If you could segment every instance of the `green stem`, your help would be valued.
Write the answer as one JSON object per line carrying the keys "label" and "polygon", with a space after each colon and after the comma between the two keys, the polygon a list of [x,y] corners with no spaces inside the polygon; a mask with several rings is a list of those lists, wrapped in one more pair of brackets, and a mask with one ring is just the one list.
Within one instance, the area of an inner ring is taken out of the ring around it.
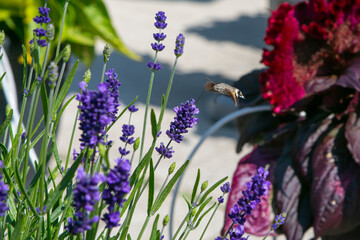
{"label": "green stem", "polygon": [[104,79],[106,68],[107,63],[105,62],[104,61],[103,70],[102,68],[101,82],[102,84],[104,81]]}
{"label": "green stem", "polygon": [[[140,149],[140,153],[139,162],[141,161],[143,152],[144,145],[145,139],[145,135],[147,119],[148,111],[149,106],[150,102],[151,95],[153,83],[155,73],[153,70],[151,73],[149,84],[147,97],[145,109],[144,118],[143,128],[142,133]],[[155,53],[154,63],[155,65],[157,58],[157,54],[158,52]]]}
{"label": "green stem", "polygon": [[78,119],[79,113],[79,111],[77,111],[74,121],[72,132],[70,139],[70,141],[67,154],[65,165],[65,168],[64,169],[66,173],[68,165],[71,149],[74,137],[75,130],[76,128],[76,124]]}
{"label": "green stem", "polygon": [[161,124],[165,110],[168,100],[172,85],[175,72],[176,66],[177,65],[178,57],[176,57],[171,73],[171,74],[168,85],[165,97],[164,103],[164,107],[163,107],[159,117],[158,124],[158,128],[160,131],[161,127]]}
{"label": "green stem", "polygon": [[224,240],[225,239],[227,235],[233,227],[235,223],[233,222],[226,232],[222,238],[222,240]]}
{"label": "green stem", "polygon": [[142,234],[143,236],[144,230],[145,230],[150,218],[150,215],[148,215],[145,220],[140,232],[138,238],[136,239],[141,240]]}
{"label": "green stem", "polygon": [[58,82],[56,83],[56,87],[54,95],[55,97],[53,98],[57,99],[58,94],[60,87],[63,76],[65,70],[66,64],[66,63],[65,61],[62,65],[62,67],[58,78]]}
{"label": "green stem", "polygon": [[60,27],[59,35],[58,40],[56,51],[56,55],[54,56],[58,56],[59,54],[61,42],[61,39],[64,25],[66,13],[67,11],[68,2],[70,1],[67,0],[65,3],[63,12],[62,19]]}
{"label": "green stem", "polygon": [[220,204],[219,202],[218,202],[208,222],[207,223],[206,227],[205,227],[199,240],[203,240],[202,239],[206,231],[210,224],[210,223],[212,220],[215,214],[215,213],[217,210]]}
{"label": "green stem", "polygon": [[189,211],[182,221],[180,225],[172,238],[174,240],[175,240],[181,229],[186,222],[189,216],[190,216],[193,209],[193,206],[192,205],[190,209],[189,210]]}
{"label": "green stem", "polygon": [[262,240],[264,240],[268,237],[272,230],[272,227],[267,234],[266,234]]}

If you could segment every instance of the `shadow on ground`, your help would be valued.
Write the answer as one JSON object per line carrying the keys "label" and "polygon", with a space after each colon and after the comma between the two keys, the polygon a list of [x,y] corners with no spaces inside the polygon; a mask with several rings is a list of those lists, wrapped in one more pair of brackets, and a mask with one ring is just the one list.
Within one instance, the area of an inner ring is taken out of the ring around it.
{"label": "shadow on ground", "polygon": [[[167,107],[169,110],[183,102],[188,100],[194,98],[200,111],[199,117],[200,121],[205,120],[206,124],[199,124],[196,129],[196,133],[200,135],[206,131],[211,124],[215,123],[216,118],[220,118],[226,112],[219,112],[219,116],[209,116],[209,108],[214,98],[214,93],[204,93],[202,97],[198,99],[203,92],[203,85],[209,78],[216,82],[226,82],[230,84],[233,83],[219,75],[210,75],[198,72],[192,73],[176,73],[174,79],[170,96]],[[137,62],[117,53],[113,53],[106,69],[114,68],[115,72],[119,74],[119,78],[122,83],[120,90],[120,101],[124,103],[129,103],[137,96],[139,96],[137,101],[145,105],[150,75],[151,72],[145,64],[152,59],[148,56],[143,56],[143,62]],[[155,73],[155,77],[151,99],[151,104],[160,107],[161,101],[161,97],[166,91],[167,86],[172,67],[163,63],[163,69]],[[96,89],[97,85],[100,81],[103,64],[103,59],[102,55],[97,55],[91,66],[92,77],[87,89]],[[80,64],[69,92],[75,93],[78,92],[78,83],[82,80],[82,76],[86,69],[85,66]],[[234,137],[234,132],[230,130],[230,135],[219,130],[214,136],[223,136]],[[232,111],[237,110],[229,98],[230,106],[228,111]],[[72,59],[70,64],[74,64],[74,59]],[[230,125],[229,127],[236,128]]]}
{"label": "shadow on ground", "polygon": [[218,41],[229,41],[234,42],[238,44],[249,46],[257,48],[262,48],[266,46],[263,40],[266,31],[267,21],[267,16],[264,14],[258,14],[254,16],[245,16],[243,15],[233,21],[227,22],[214,22],[212,26],[208,27],[196,27],[188,29],[187,28],[187,32],[194,33],[198,34],[209,40]]}

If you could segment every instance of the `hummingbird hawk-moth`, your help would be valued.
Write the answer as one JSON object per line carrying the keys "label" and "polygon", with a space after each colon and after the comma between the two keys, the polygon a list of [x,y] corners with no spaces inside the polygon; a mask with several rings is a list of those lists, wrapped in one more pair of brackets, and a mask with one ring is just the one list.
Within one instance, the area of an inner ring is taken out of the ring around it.
{"label": "hummingbird hawk-moth", "polygon": [[217,83],[210,81],[209,81],[205,83],[204,88],[207,91],[214,92],[229,96],[234,100],[234,104],[236,107],[237,103],[237,98],[245,98],[241,91],[238,89],[228,84],[224,83]]}

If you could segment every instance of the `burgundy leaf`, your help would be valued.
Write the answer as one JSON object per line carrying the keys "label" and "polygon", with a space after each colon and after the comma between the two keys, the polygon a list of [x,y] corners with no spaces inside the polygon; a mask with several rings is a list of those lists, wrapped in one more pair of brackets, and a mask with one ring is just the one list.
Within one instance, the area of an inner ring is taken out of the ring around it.
{"label": "burgundy leaf", "polygon": [[309,185],[310,185],[311,181],[311,168],[310,163],[311,153],[316,143],[319,138],[328,128],[332,120],[332,116],[330,116],[317,123],[311,122],[306,124],[299,128],[296,134],[292,148],[292,156],[294,167],[302,181]]}
{"label": "burgundy leaf", "polygon": [[278,160],[274,173],[276,178],[274,188],[275,188],[274,199],[279,212],[285,212],[287,215],[285,223],[282,225],[281,229],[288,239],[302,239],[304,233],[312,224],[312,217],[310,209],[309,192],[306,186],[302,186],[299,178],[296,174],[292,162],[290,149],[291,143],[290,141],[285,147],[281,156]]}
{"label": "burgundy leaf", "polygon": [[346,147],[346,141],[344,135],[344,127],[340,123],[336,128],[331,131],[316,148],[313,153],[312,163],[313,173],[313,181],[311,191],[311,202],[314,215],[314,225],[315,237],[337,235],[351,230],[360,225],[360,208],[359,204],[360,200],[360,173],[360,167],[355,163]]}
{"label": "burgundy leaf", "polygon": [[359,164],[360,166],[360,128],[359,113],[354,109],[359,106],[358,105],[359,96],[356,92],[355,96],[348,109],[350,111],[349,114],[345,127],[346,128],[345,133],[346,138],[348,142],[347,146],[353,157],[355,162]]}
{"label": "burgundy leaf", "polygon": [[[236,170],[235,171],[231,187],[232,189],[229,196],[226,208],[225,224],[222,231],[223,233],[229,228],[232,223],[231,219],[227,215],[230,211],[234,204],[243,196],[242,192],[245,188],[244,186],[246,182],[250,181],[253,175],[255,175],[257,168],[261,166],[265,166],[266,164],[270,164],[270,172],[269,176],[272,176],[272,166],[278,157],[279,155],[279,150],[266,147],[257,147],[248,155],[241,159]],[[271,185],[267,195],[263,197],[261,203],[253,210],[253,214],[247,218],[247,222],[245,224],[245,232],[249,233],[254,235],[263,236],[270,230],[270,226],[273,222],[273,217],[269,199],[271,191]],[[269,182],[272,179],[269,177]]]}
{"label": "burgundy leaf", "polygon": [[336,76],[327,76],[323,77],[315,77],[304,83],[304,86],[303,86],[307,96],[317,93],[321,92],[328,89],[336,83],[338,79]]}
{"label": "burgundy leaf", "polygon": [[341,75],[336,83],[336,85],[338,85],[347,88],[352,88],[359,92],[360,92],[360,80],[359,82],[360,76],[360,59],[356,59],[345,71],[345,73]]}

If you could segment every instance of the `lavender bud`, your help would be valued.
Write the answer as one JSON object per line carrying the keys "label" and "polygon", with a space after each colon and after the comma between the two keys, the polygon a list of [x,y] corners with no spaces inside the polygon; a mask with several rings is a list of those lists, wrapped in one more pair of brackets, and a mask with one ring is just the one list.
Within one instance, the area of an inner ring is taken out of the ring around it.
{"label": "lavender bud", "polygon": [[91,72],[89,68],[88,70],[86,70],[83,76],[82,81],[85,81],[86,83],[90,83],[89,82],[91,78]]}
{"label": "lavender bud", "polygon": [[204,192],[206,189],[208,185],[208,181],[206,181],[202,183],[201,188],[201,192]]}
{"label": "lavender bud", "polygon": [[50,23],[50,24],[47,25],[46,35],[46,39],[49,41],[53,40],[54,38],[54,31],[55,33],[54,25]]}
{"label": "lavender bud", "polygon": [[166,215],[163,220],[163,223],[162,224],[164,227],[168,225],[169,221],[169,215]]}
{"label": "lavender bud", "polygon": [[111,50],[112,52],[110,44],[107,43],[105,46],[103,51],[104,63],[108,62],[109,60],[110,54],[111,56]]}
{"label": "lavender bud", "polygon": [[133,146],[133,150],[135,151],[139,148],[140,142],[140,138],[139,137],[137,138],[136,139]]}
{"label": "lavender bud", "polygon": [[6,114],[7,116],[11,113],[9,112],[13,110],[12,109],[10,105],[6,105]]}
{"label": "lavender bud", "polygon": [[174,172],[176,165],[176,164],[174,161],[169,168],[168,170],[168,174],[170,175]]}
{"label": "lavender bud", "polygon": [[103,157],[104,158],[106,154],[106,148],[104,144],[100,143],[98,145],[99,152],[102,158]]}
{"label": "lavender bud", "polygon": [[58,78],[58,69],[57,65],[53,62],[50,62],[48,69],[49,69],[48,77],[49,79],[49,84],[51,88],[55,87],[57,78]]}
{"label": "lavender bud", "polygon": [[65,48],[63,59],[64,62],[67,62],[69,60],[71,53],[71,45],[69,44],[67,44]]}

